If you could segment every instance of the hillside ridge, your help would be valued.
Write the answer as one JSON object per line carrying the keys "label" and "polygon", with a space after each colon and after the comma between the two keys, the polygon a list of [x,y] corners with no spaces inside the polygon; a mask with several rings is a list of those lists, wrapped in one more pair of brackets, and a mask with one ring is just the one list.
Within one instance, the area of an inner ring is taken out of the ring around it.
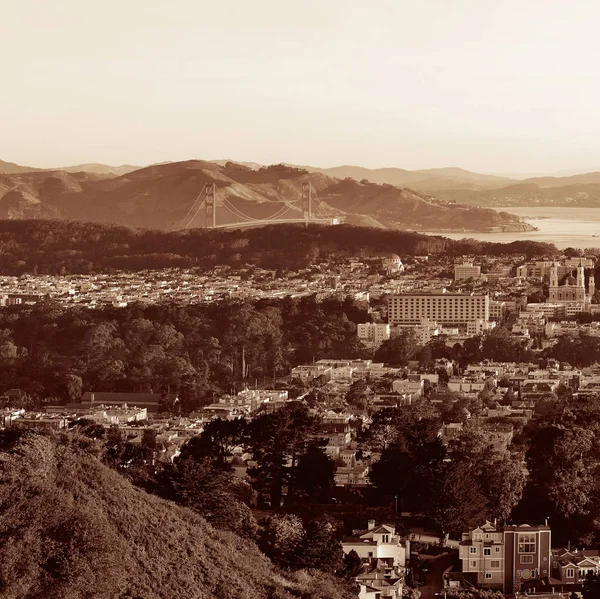
{"label": "hillside ridge", "polygon": [[282,573],[259,551],[255,544],[230,533],[216,530],[192,511],[133,487],[129,481],[100,462],[94,454],[98,450],[92,440],[66,434],[54,436],[26,433],[19,438],[8,432],[0,434],[0,498],[3,508],[0,518],[0,532],[4,541],[0,547],[0,587],[6,599],[78,599],[83,596],[93,599],[123,599],[137,597],[147,599],[171,599],[176,596],[194,599],[269,599],[315,598],[349,599],[349,594],[331,577],[317,572],[292,574]]}
{"label": "hillside ridge", "polygon": [[[240,222],[239,211],[252,219],[264,219],[273,216],[301,198],[303,184],[310,182],[313,190],[313,211],[322,218],[339,216],[351,223],[404,229],[462,231],[498,231],[531,230],[518,217],[489,210],[458,205],[406,187],[344,179],[281,164],[255,169],[229,161],[223,165],[201,159],[151,165],[115,176],[89,172],[39,171],[0,175],[0,218],[60,218],[114,223],[129,226],[170,229],[204,226],[204,211],[196,210],[191,219],[186,219],[204,185],[216,183],[218,190],[218,225]],[[288,212],[294,218],[303,218],[301,209],[297,203]],[[16,191],[23,192],[24,196],[6,195]],[[227,210],[220,209],[224,201],[229,206]]]}

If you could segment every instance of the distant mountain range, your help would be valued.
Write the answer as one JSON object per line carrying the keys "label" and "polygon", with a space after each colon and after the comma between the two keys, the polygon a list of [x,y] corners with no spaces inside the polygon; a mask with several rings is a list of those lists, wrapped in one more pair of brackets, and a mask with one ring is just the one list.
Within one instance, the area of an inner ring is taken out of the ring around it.
{"label": "distant mountain range", "polygon": [[[412,190],[432,196],[441,202],[462,204],[481,207],[563,206],[584,207],[600,207],[600,172],[583,173],[567,176],[544,176],[521,179],[475,173],[467,170],[452,167],[417,170],[408,170],[397,168],[370,169],[356,166],[340,166],[326,169],[308,166],[301,166],[308,171],[344,179],[349,177],[356,180],[411,188]],[[252,168],[258,167],[255,163],[243,163]]]}
{"label": "distant mountain range", "polygon": [[[164,163],[137,169],[131,166],[80,165],[56,170],[38,170],[2,163],[2,170],[13,168],[17,172],[0,175],[0,218],[59,218],[108,222],[125,225],[166,229],[180,228],[184,223],[191,227],[204,226],[204,215],[201,210],[192,220],[194,203],[204,184],[215,182],[219,190],[218,198],[233,206],[233,212],[241,212],[252,218],[265,219],[285,207],[285,202],[299,200],[303,183],[310,181],[315,192],[314,209],[323,217],[340,216],[346,223],[393,228],[444,231],[475,231],[528,230],[529,226],[513,215],[475,207],[459,205],[398,183],[372,182],[364,176],[358,180],[335,174],[283,165],[264,167],[252,163],[245,165],[228,161],[212,162],[193,160],[183,162]],[[382,169],[410,173],[414,176],[445,181],[472,180],[471,186],[488,185],[500,178],[472,173],[458,169],[437,169],[422,172]],[[240,218],[227,210],[218,209],[218,222],[239,222]],[[295,208],[296,214],[301,217],[300,208]]]}
{"label": "distant mountain range", "polygon": [[403,187],[407,186],[419,191],[426,192],[434,189],[445,188],[471,189],[492,188],[513,183],[512,179],[505,177],[500,177],[475,173],[459,168],[442,168],[410,171],[398,168],[389,168],[371,169],[354,166],[342,166],[324,169],[310,166],[299,167],[312,172],[316,172],[343,179],[348,177],[359,181],[366,180],[376,183],[393,185]]}
{"label": "distant mountain range", "polygon": [[[600,207],[600,171],[561,177],[534,177],[522,180],[477,173],[458,168],[442,168],[415,170],[392,168],[371,169],[355,166],[343,166],[328,168],[288,165],[266,167],[254,162],[237,162],[226,160],[169,162],[143,167],[128,165],[113,166],[95,163],[83,164],[56,169],[41,169],[0,161],[0,218],[59,218],[100,221],[126,225],[170,229],[182,227],[197,195],[205,183],[217,182],[220,197],[251,218],[266,218],[284,207],[284,203],[300,198],[302,184],[310,180],[316,192],[315,206],[323,217],[340,216],[348,223],[379,227],[441,232],[460,231],[466,232],[527,230],[528,226],[515,216],[486,209],[500,206],[511,207],[546,206]],[[240,218],[220,210],[218,222],[238,222]],[[203,214],[200,210],[188,227],[203,226]]]}

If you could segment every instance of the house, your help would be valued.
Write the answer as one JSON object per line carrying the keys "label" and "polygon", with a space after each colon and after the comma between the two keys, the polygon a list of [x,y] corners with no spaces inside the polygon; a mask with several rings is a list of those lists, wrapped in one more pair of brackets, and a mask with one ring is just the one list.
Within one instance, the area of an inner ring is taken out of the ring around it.
{"label": "house", "polygon": [[334,477],[335,484],[338,486],[359,486],[366,487],[368,483],[369,465],[361,461],[357,463],[337,467]]}
{"label": "house", "polygon": [[597,550],[578,550],[576,549],[570,550],[562,548],[553,551],[552,560],[552,577],[562,584],[573,585],[581,585],[588,574],[596,574],[600,573],[600,557]]}
{"label": "house", "polygon": [[348,553],[353,550],[357,553],[362,560],[366,562],[372,558],[384,559],[385,558],[390,558],[394,567],[401,568],[405,568],[408,551],[406,545],[402,543],[401,537],[397,534],[393,525],[385,524],[376,526],[375,520],[368,520],[368,530],[360,532],[357,536],[349,537],[345,537],[342,542],[342,546],[344,553]]}
{"label": "house", "polygon": [[408,540],[404,544],[400,536],[396,534],[395,527],[388,524],[376,525],[375,520],[369,520],[367,531],[356,531],[358,535],[344,538],[342,542],[342,547],[345,554],[355,551],[362,560],[363,568],[355,579],[360,585],[359,599],[382,599],[386,597],[397,599],[402,597],[403,586],[407,557],[410,552]]}
{"label": "house", "polygon": [[459,556],[461,560],[464,578],[476,586],[501,590],[505,593],[512,593],[547,585],[550,576],[551,544],[551,532],[548,524],[538,525],[531,524],[507,525],[501,528],[486,520],[484,525],[463,534],[459,547]]}
{"label": "house", "polygon": [[356,576],[356,580],[360,586],[359,599],[366,598],[382,599],[387,598],[400,599],[402,596],[404,576],[397,574],[394,568],[389,566],[389,560],[376,559],[374,564],[367,564],[361,573]]}

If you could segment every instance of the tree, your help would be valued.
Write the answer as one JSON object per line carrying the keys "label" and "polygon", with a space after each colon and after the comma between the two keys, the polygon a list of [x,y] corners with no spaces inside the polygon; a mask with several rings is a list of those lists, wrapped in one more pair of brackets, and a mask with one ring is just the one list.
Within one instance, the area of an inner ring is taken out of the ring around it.
{"label": "tree", "polygon": [[436,492],[435,482],[441,475],[444,469],[445,449],[438,438],[429,439],[408,437],[399,443],[395,443],[384,450],[379,460],[372,465],[369,478],[372,484],[386,495],[395,497],[400,511],[407,509],[421,513],[428,513]]}
{"label": "tree", "polygon": [[64,382],[68,399],[72,402],[78,401],[82,395],[83,382],[81,377],[77,375],[68,372],[65,376]]}
{"label": "tree", "polygon": [[443,533],[457,535],[466,530],[470,530],[484,519],[487,511],[487,501],[481,490],[472,480],[469,465],[463,462],[458,462],[446,465],[442,475],[434,479],[432,508],[429,514],[433,520],[439,527]]}
{"label": "tree", "polygon": [[416,336],[413,329],[402,329],[400,334],[383,342],[374,354],[374,360],[380,362],[393,365],[404,365],[415,356],[419,348]]}
{"label": "tree", "polygon": [[271,507],[278,507],[281,503],[283,484],[288,483],[288,493],[293,497],[295,483],[294,479],[299,457],[306,451],[311,442],[311,437],[317,430],[318,419],[310,415],[307,408],[302,405],[288,405],[272,413],[263,413],[256,417],[249,423],[246,440],[247,446],[258,466],[248,471],[261,491],[268,493]]}
{"label": "tree", "polygon": [[338,571],[342,565],[342,548],[340,542],[336,539],[334,526],[327,518],[318,518],[309,521],[305,526],[304,545],[300,557],[299,563],[303,568],[317,569],[331,573]]}
{"label": "tree", "polygon": [[353,579],[359,574],[362,569],[363,565],[361,558],[355,550],[352,550],[344,555],[343,560],[343,568],[342,573],[347,577]]}
{"label": "tree", "polygon": [[305,532],[302,520],[297,515],[291,514],[277,514],[268,518],[260,533],[259,542],[259,546],[264,553],[275,563],[284,568],[297,568],[304,546]]}
{"label": "tree", "polygon": [[247,427],[245,420],[239,418],[231,420],[214,419],[207,423],[200,435],[192,437],[181,449],[181,458],[185,459],[189,457],[199,461],[205,458],[210,458],[223,469],[227,470],[231,469],[230,460],[236,448],[244,444]]}
{"label": "tree", "polygon": [[236,484],[231,473],[224,471],[208,458],[199,460],[190,457],[176,459],[173,464],[167,464],[158,475],[155,490],[157,494],[193,509],[217,528],[231,531],[243,537],[254,538],[257,531],[257,523],[248,506],[236,498]]}
{"label": "tree", "polygon": [[333,462],[320,446],[311,445],[306,453],[300,456],[295,476],[295,494],[297,499],[302,498],[303,502],[307,500],[312,502],[323,503],[329,502],[331,498],[331,491],[334,485],[334,477],[336,468]]}
{"label": "tree", "polygon": [[371,423],[367,429],[359,435],[359,442],[361,446],[375,452],[381,452],[388,448],[397,438],[399,434],[399,422],[402,414],[398,408],[384,408],[379,410],[373,415]]}
{"label": "tree", "polygon": [[451,442],[449,447],[452,460],[451,466],[446,475],[453,476],[453,467],[460,468],[459,473],[471,478],[470,487],[473,491],[475,500],[480,494],[486,504],[483,514],[488,520],[497,519],[503,522],[508,519],[512,511],[522,497],[525,479],[522,470],[523,456],[517,452],[513,452],[503,449],[495,449],[489,438],[489,433],[473,424],[466,426],[460,436],[455,440]]}
{"label": "tree", "polygon": [[360,379],[352,383],[345,397],[346,402],[350,405],[358,407],[360,409],[365,409],[367,405],[369,397],[371,393],[366,381],[364,379]]}

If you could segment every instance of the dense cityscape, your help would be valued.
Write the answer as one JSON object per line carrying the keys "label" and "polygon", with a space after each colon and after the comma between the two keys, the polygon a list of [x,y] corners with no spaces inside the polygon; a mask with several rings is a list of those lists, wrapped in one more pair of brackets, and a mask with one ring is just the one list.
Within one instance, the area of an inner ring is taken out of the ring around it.
{"label": "dense cityscape", "polygon": [[600,599],[600,139],[598,57],[599,2],[391,0],[153,1],[9,0],[1,3],[2,98],[0,116],[0,599]]}
{"label": "dense cityscape", "polygon": [[[27,445],[27,430],[76,444],[85,438],[99,448],[104,464],[148,492],[191,508],[216,526],[254,540],[265,555],[284,569],[313,568],[334,575],[362,598],[434,596],[480,597],[490,590],[501,594],[580,592],[588,574],[600,571],[598,551],[588,549],[600,536],[596,521],[596,426],[600,419],[600,368],[595,360],[600,350],[600,306],[595,284],[596,255],[571,250],[561,255],[403,255],[387,252],[322,261],[296,271],[225,265],[206,270],[173,269],[81,275],[22,275],[2,278],[0,323],[4,444],[15,434]],[[564,474],[577,466],[576,478]]]}

